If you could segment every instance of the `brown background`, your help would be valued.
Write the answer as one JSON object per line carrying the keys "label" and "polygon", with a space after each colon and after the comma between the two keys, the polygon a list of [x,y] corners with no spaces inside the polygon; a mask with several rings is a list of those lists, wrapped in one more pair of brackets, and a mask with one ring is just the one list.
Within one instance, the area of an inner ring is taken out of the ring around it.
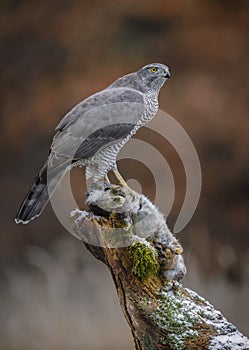
{"label": "brown background", "polygon": [[[184,247],[188,273],[185,283],[206,297],[246,334],[249,335],[249,252],[248,217],[249,213],[248,118],[248,61],[249,57],[248,34],[248,2],[244,0],[162,1],[156,0],[86,1],[28,1],[6,0],[0,2],[1,125],[1,217],[0,240],[1,267],[0,272],[0,349],[40,349],[133,349],[131,337],[119,308],[114,289],[107,270],[92,258],[79,242],[70,236],[57,221],[50,207],[38,220],[27,226],[14,225],[13,218],[19,204],[46,156],[56,123],[69,109],[85,97],[105,87],[118,77],[151,62],[161,62],[169,65],[172,77],[160,94],[160,107],[181,123],[191,138],[199,155],[203,176],[203,188],[197,211],[189,224],[178,236]],[[182,164],[170,145],[154,135],[142,130],[138,136],[156,146],[167,158],[175,178],[177,191],[173,209],[168,219],[169,227],[173,226],[183,199],[185,182]],[[144,192],[153,199],[154,182],[141,164],[120,162],[121,173],[127,178],[135,177],[140,181]],[[84,190],[81,171],[73,174],[76,197],[81,202]]]}

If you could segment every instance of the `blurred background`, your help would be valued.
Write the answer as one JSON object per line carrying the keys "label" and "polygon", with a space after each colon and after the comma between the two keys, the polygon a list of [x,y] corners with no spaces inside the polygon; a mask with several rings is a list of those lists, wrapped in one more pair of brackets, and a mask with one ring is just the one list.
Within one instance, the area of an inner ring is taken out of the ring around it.
{"label": "blurred background", "polygon": [[[249,164],[248,71],[249,49],[248,41],[249,17],[247,0],[181,0],[177,1],[101,0],[65,0],[57,1],[1,0],[0,5],[1,123],[1,156],[0,298],[0,350],[70,349],[105,350],[134,348],[129,330],[124,319],[107,269],[90,255],[81,243],[68,234],[60,224],[49,206],[39,219],[26,226],[15,225],[13,219],[20,203],[46,157],[55,127],[62,116],[83,98],[105,87],[121,75],[131,72],[150,62],[161,62],[169,65],[172,76],[160,94],[160,108],[174,117],[185,129],[191,138],[199,155],[203,176],[202,194],[195,214],[186,228],[177,236],[183,245],[188,274],[183,283],[205,297],[245,334],[249,337]],[[173,208],[168,218],[169,228],[173,227],[184,197],[185,189],[184,169],[174,149],[162,139],[142,129],[136,137],[146,140],[163,152],[173,172],[176,184],[176,195]],[[154,183],[150,173],[139,163],[120,161],[119,167],[125,179],[134,178],[140,182],[143,192],[153,199]],[[72,180],[78,202],[83,203],[85,190],[82,171],[74,170]]]}

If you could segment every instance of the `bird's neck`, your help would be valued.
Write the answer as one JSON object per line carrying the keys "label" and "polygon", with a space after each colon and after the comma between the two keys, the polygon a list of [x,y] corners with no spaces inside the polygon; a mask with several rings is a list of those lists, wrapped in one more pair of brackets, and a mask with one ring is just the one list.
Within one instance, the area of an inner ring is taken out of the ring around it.
{"label": "bird's neck", "polygon": [[143,82],[139,79],[138,78],[136,73],[130,73],[118,79],[112,83],[109,87],[110,88],[114,88],[121,87],[133,89],[142,93],[143,93],[147,92],[144,86],[143,87]]}

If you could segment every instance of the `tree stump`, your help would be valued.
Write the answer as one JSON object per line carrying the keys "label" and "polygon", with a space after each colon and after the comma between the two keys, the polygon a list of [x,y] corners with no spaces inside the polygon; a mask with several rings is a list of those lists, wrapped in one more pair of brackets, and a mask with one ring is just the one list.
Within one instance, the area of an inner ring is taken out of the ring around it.
{"label": "tree stump", "polygon": [[186,272],[181,246],[169,230],[163,216],[158,210],[145,196],[133,193],[127,188],[114,185],[108,185],[102,182],[97,185],[92,186],[88,192],[87,201],[89,212],[77,210],[70,213],[69,218],[73,226],[74,232],[92,254],[106,265],[111,273],[123,312],[133,335],[136,350],[147,350],[172,349],[176,350],[191,349],[234,350],[238,349],[249,350],[249,340],[237,330],[235,326],[228,322],[221,313],[196,293],[182,286],[180,282]]}

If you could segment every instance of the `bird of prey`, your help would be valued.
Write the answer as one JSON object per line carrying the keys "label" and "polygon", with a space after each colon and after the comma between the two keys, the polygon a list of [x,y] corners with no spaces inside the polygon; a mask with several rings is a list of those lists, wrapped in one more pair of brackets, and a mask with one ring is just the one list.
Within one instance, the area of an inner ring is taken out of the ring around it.
{"label": "bird of prey", "polygon": [[64,116],[57,126],[55,135],[47,159],[22,203],[15,218],[15,222],[26,224],[40,215],[48,202],[51,195],[65,172],[75,166],[86,166],[86,179],[92,179],[93,183],[102,180],[108,181],[107,173],[112,171],[121,185],[125,187],[126,183],[117,169],[116,160],[119,151],[135,132],[154,117],[158,110],[158,94],[163,85],[170,76],[169,68],[165,64],[154,63],[145,66],[135,72],[126,75],[118,79],[105,89],[90,96],[78,104]]}

